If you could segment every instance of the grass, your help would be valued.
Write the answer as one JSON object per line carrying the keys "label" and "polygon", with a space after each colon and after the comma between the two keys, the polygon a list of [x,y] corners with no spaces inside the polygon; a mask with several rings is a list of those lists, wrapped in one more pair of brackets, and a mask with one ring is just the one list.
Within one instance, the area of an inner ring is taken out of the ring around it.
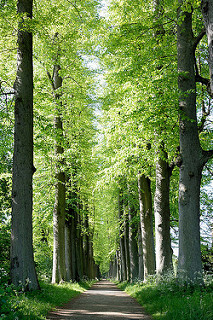
{"label": "grass", "polygon": [[138,283],[130,284],[125,282],[117,285],[123,290],[124,290],[137,300],[154,319],[161,320],[213,320],[213,281],[211,276],[211,279],[207,281],[205,287],[193,286],[180,286],[177,284],[175,279],[164,279],[160,282],[156,282],[156,280],[149,281],[146,283]]}
{"label": "grass", "polygon": [[46,315],[50,310],[67,302],[81,293],[87,289],[91,286],[92,282],[72,283],[72,282],[55,285],[44,282],[40,282],[41,290],[30,292],[25,293],[16,291],[15,289],[9,286],[4,287],[0,286],[0,320],[7,320],[36,319],[46,319]]}

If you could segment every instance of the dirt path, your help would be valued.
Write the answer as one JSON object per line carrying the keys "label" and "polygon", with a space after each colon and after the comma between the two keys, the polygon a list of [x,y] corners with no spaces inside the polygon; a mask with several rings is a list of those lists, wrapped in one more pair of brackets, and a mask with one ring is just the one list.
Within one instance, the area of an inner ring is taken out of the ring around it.
{"label": "dirt path", "polygon": [[62,307],[56,310],[51,312],[47,317],[47,319],[56,319],[67,320],[69,319],[74,320],[78,319],[83,320],[99,320],[104,319],[108,320],[135,319],[151,320],[151,317],[146,314],[141,306],[132,298],[124,292],[119,290],[117,286],[107,281],[100,281],[94,285],[88,290]]}

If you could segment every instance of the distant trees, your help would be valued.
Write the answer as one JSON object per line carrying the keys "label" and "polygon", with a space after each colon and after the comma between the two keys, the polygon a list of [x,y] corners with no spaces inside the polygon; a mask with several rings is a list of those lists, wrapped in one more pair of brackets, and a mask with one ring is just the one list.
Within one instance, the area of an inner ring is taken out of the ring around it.
{"label": "distant trees", "polygon": [[[40,3],[36,13],[42,25],[46,20],[46,15],[51,17],[46,26],[38,34],[36,50],[38,68],[41,72],[36,75],[44,85],[38,88],[42,95],[37,97],[41,104],[45,103],[43,110],[37,104],[37,110],[48,123],[50,118],[54,124],[50,135],[49,150],[44,147],[37,150],[38,155],[44,151],[48,166],[54,168],[54,177],[52,182],[55,187],[55,198],[51,204],[53,212],[53,262],[52,283],[73,280],[78,281],[84,277],[94,278],[98,270],[93,257],[93,251],[91,247],[92,239],[92,230],[87,215],[91,214],[89,209],[85,212],[84,207],[89,205],[86,194],[90,189],[90,175],[92,170],[90,166],[86,164],[91,156],[94,131],[92,122],[94,117],[92,109],[89,104],[88,89],[91,85],[88,79],[89,71],[84,65],[80,52],[86,52],[88,48],[84,48],[81,40],[84,36],[85,45],[88,40],[86,34],[90,24],[90,13],[96,10],[95,3],[89,8],[87,3],[83,2],[73,5],[65,0],[54,4]],[[76,21],[71,27],[69,20],[73,18]],[[40,131],[45,121],[37,124]],[[45,94],[45,90],[51,92],[50,96]],[[40,101],[43,93],[44,101]],[[61,15],[61,5],[64,10]],[[85,185],[89,186],[87,191]]]}

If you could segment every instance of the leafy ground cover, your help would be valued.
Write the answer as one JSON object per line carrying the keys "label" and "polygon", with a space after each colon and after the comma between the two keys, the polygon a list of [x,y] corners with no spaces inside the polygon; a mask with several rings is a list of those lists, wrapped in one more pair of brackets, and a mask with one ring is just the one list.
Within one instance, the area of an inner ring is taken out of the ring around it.
{"label": "leafy ground cover", "polygon": [[208,277],[205,282],[205,287],[191,286],[179,286],[175,279],[166,279],[166,278],[159,282],[157,282],[155,278],[145,283],[134,283],[132,284],[125,282],[118,284],[119,288],[124,290],[138,301],[154,319],[165,320],[213,320],[213,281],[212,277]]}
{"label": "leafy ground cover", "polygon": [[71,282],[67,283],[63,283],[58,285],[54,285],[46,282],[40,282],[41,290],[30,292],[24,293],[15,289],[11,286],[7,285],[0,285],[0,319],[10,320],[33,319],[45,319],[48,312],[55,307],[63,304],[67,302],[71,299],[75,297],[87,289],[92,285],[92,282],[86,281],[88,282],[74,283]]}

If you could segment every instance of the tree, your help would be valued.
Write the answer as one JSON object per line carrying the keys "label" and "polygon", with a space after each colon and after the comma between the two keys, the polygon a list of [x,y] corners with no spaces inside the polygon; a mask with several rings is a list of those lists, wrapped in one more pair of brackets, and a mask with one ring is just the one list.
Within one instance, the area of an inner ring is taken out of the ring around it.
{"label": "tree", "polygon": [[32,18],[32,11],[33,1],[29,0],[19,0],[17,3],[17,11],[20,20],[18,25],[17,56],[17,73],[14,85],[15,95],[15,117],[14,140],[13,173],[12,200],[12,222],[11,245],[11,279],[15,286],[21,285],[25,291],[39,288],[35,267],[33,255],[32,234],[32,177],[35,170],[33,163],[33,75],[32,52],[32,34],[30,28],[30,22]]}
{"label": "tree", "polygon": [[63,125],[61,117],[61,110],[62,105],[60,101],[60,94],[56,91],[61,89],[63,80],[59,73],[60,69],[61,69],[59,65],[54,65],[53,76],[51,80],[53,89],[56,106],[56,114],[54,120],[55,131],[56,137],[55,147],[56,165],[56,174],[55,197],[55,201],[53,213],[53,232],[54,236],[53,257],[53,262],[52,283],[58,283],[61,281],[65,280],[65,200],[66,195],[65,182],[64,161],[63,157],[64,149],[62,145],[63,143]]}
{"label": "tree", "polygon": [[130,281],[133,282],[137,279],[138,279],[139,269],[139,265],[138,246],[137,239],[138,227],[139,221],[137,221],[137,211],[138,205],[135,205],[134,200],[135,200],[134,193],[134,184],[132,187],[132,183],[128,183],[128,209],[129,229],[129,246],[130,266]]}
{"label": "tree", "polygon": [[[168,154],[165,148],[163,140],[158,147],[156,163],[156,187],[154,201],[155,228],[156,262],[156,270],[157,274],[162,274],[167,272],[172,269],[172,254],[170,232],[170,205],[169,201],[170,181],[170,177],[172,173],[172,170],[168,163]],[[163,25],[163,8],[161,0],[153,0],[154,18],[154,34],[156,41],[158,45],[162,45],[164,39],[165,31]],[[161,102],[162,90],[159,90],[158,95],[158,104],[162,103]],[[156,69],[161,70],[163,67],[163,65],[158,65]],[[162,132],[164,128],[164,124],[160,125],[160,129]]]}
{"label": "tree", "polygon": [[169,199],[170,183],[171,169],[168,163],[168,158],[167,154],[163,148],[163,150],[159,151],[159,158],[156,164],[156,186],[154,203],[155,219],[155,229],[156,263],[156,270],[157,274],[163,274],[172,269],[172,253],[170,233],[170,206]]}
{"label": "tree", "polygon": [[192,15],[193,9],[191,5],[187,6],[183,0],[179,0],[177,36],[178,60],[178,85],[180,93],[179,102],[179,109],[180,119],[179,123],[180,135],[180,153],[181,159],[179,183],[179,262],[178,266],[179,278],[187,282],[202,282],[202,270],[200,240],[200,189],[203,166],[213,154],[211,151],[205,151],[201,148],[198,129],[196,113],[196,88],[195,65],[195,50],[204,32],[195,37],[192,28]]}
{"label": "tree", "polygon": [[138,174],[138,188],[140,208],[140,220],[142,236],[143,250],[144,272],[144,279],[146,280],[148,275],[153,275],[155,272],[155,259],[154,244],[153,227],[153,223],[152,218],[153,220],[152,202],[151,185],[150,179],[143,174]]}
{"label": "tree", "polygon": [[119,235],[120,257],[120,280],[123,281],[127,280],[127,272],[126,261],[125,246],[124,229],[123,212],[124,214],[123,207],[123,201],[122,196],[123,196],[121,187],[119,187],[118,194],[118,215],[120,223],[119,231]]}

